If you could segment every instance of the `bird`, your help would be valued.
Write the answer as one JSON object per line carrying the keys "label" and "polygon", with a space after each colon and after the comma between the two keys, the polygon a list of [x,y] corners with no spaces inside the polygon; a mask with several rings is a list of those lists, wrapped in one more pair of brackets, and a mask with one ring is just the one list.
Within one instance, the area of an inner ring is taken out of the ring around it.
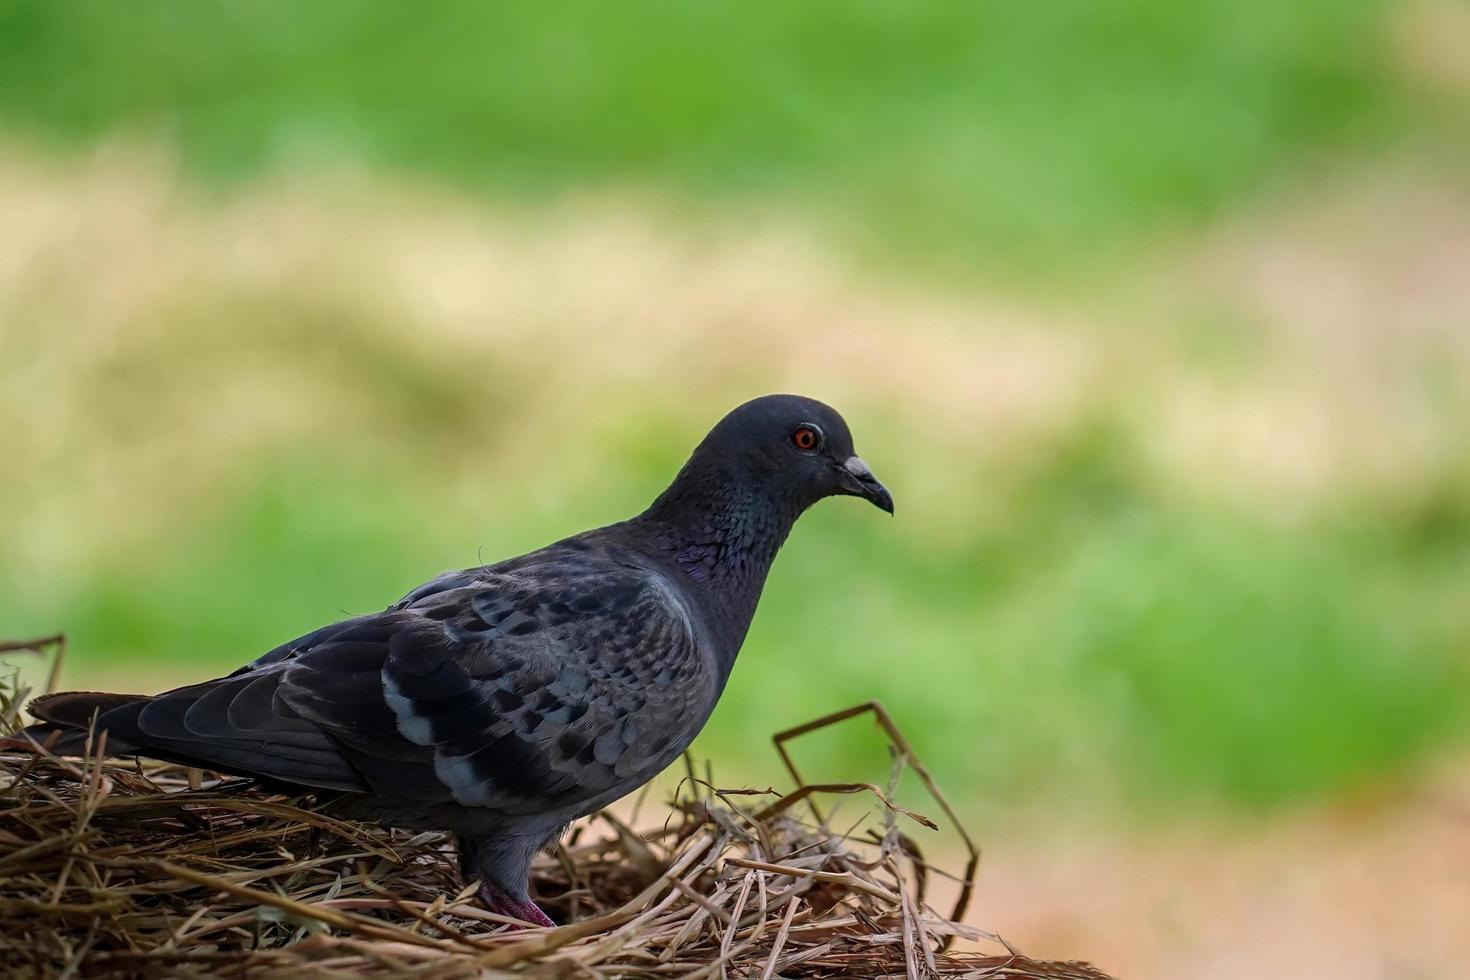
{"label": "bird", "polygon": [[709,431],[668,486],[645,511],[630,519],[571,536],[522,556],[438,575],[382,611],[335,622],[272,649],[229,675],[150,696],[77,691],[46,695],[30,703],[38,722],[19,733],[26,744],[76,754],[91,731],[107,732],[109,754],[157,758],[316,794],[334,814],[414,830],[443,830],[457,835],[459,868],[487,910],[534,927],[556,925],[529,895],[531,860],[570,824],[644,785],[683,753],[706,723],[724,690],[755,613],[772,562],[801,513],[824,497],[861,497],[892,515],[894,498],[855,451],[848,426],[838,411],[815,399],[784,394],[758,397],[731,410]]}

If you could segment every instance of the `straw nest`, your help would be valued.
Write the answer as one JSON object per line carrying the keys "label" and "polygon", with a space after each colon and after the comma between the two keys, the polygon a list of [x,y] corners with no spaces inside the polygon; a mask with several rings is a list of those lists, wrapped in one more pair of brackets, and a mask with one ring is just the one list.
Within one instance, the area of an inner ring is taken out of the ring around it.
{"label": "straw nest", "polygon": [[[927,900],[930,882],[945,874],[927,864],[912,837],[936,825],[890,801],[902,769],[913,768],[950,821],[954,814],[880,708],[868,704],[777,736],[777,747],[799,789],[784,795],[768,790],[718,791],[706,779],[683,779],[672,806],[643,822],[602,813],[579,823],[556,850],[537,859],[532,890],[561,927],[525,930],[481,909],[456,870],[452,839],[437,833],[412,834],[337,820],[312,812],[310,798],[290,798],[245,781],[159,763],[106,759],[104,744],[86,760],[21,753],[0,754],[0,964],[6,977],[291,977],[450,978],[510,976],[852,977],[1103,978],[1086,964],[1032,961],[983,931],[961,924],[979,859],[974,847],[965,873],[948,877],[958,904],[941,914]],[[891,786],[805,784],[785,751],[789,738],[871,711],[895,744]],[[829,794],[861,794],[873,801],[874,819],[839,828],[821,808]],[[18,691],[0,691],[0,713],[14,720]]]}

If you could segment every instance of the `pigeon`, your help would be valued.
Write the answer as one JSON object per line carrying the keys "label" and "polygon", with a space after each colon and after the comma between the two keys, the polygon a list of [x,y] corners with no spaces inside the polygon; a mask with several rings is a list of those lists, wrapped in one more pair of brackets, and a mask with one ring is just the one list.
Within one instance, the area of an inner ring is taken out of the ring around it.
{"label": "pigeon", "polygon": [[109,750],[196,766],[316,794],[330,813],[415,830],[445,830],[457,835],[460,869],[488,910],[532,926],[555,925],[529,894],[530,861],[576,818],[590,814],[645,784],[682,754],[710,717],[735,664],[774,558],[800,514],[822,497],[859,496],[892,515],[893,498],[854,450],[849,428],[834,408],[796,395],[769,395],[741,404],[715,425],[663,493],[637,517],[572,536],[518,558],[441,574],[382,611],[336,622],[273,649],[227,676],[150,696],[71,692],[41,697],[30,705],[39,722],[21,733],[58,751],[77,752],[91,727],[107,733]]}

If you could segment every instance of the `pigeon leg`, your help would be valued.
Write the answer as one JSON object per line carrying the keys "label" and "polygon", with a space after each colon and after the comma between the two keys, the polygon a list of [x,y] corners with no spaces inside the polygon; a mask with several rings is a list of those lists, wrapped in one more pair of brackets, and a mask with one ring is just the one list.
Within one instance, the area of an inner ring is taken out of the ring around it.
{"label": "pigeon leg", "polygon": [[527,882],[534,844],[528,837],[492,836],[482,837],[460,835],[459,840],[459,863],[465,880],[479,879],[478,893],[482,904],[489,911],[540,927],[555,927],[555,923],[529,898],[527,885],[523,884],[513,892],[497,882]]}
{"label": "pigeon leg", "polygon": [[532,901],[518,901],[490,882],[482,880],[479,886],[479,895],[482,903],[488,911],[520,920],[535,926],[548,927],[555,927],[556,923]]}

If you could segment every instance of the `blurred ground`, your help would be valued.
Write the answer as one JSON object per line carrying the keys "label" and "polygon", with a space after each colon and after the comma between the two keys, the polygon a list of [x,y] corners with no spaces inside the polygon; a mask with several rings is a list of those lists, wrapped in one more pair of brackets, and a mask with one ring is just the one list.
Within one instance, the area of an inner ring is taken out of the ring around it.
{"label": "blurred ground", "polygon": [[1442,773],[1416,789],[1308,808],[1261,828],[1210,824],[1172,827],[1144,835],[1078,835],[1075,828],[1035,834],[1030,842],[994,840],[987,851],[977,905],[969,919],[1001,934],[1023,951],[1046,950],[1048,955],[1088,957],[1117,975],[1135,978],[1219,980],[1261,975],[1342,980],[1412,980],[1461,976],[1470,953],[1470,939],[1462,925],[1470,914],[1470,785],[1462,765],[1458,772]]}

